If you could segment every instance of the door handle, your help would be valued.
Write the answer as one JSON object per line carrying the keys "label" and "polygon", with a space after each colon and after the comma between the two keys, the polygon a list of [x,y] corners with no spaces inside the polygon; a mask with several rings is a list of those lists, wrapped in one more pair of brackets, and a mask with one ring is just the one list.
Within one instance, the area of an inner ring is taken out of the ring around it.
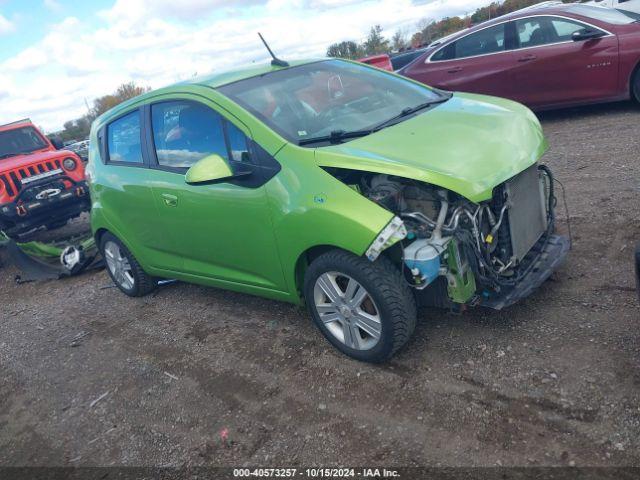
{"label": "door handle", "polygon": [[526,62],[531,61],[537,59],[537,56],[535,55],[529,54],[531,55],[526,55],[518,59],[518,62]]}
{"label": "door handle", "polygon": [[174,195],[163,193],[161,196],[165,205],[168,206],[172,207],[176,207],[178,202],[178,197]]}
{"label": "door handle", "polygon": [[448,73],[452,73],[450,74],[461,72],[463,70],[462,67],[455,67],[448,70]]}

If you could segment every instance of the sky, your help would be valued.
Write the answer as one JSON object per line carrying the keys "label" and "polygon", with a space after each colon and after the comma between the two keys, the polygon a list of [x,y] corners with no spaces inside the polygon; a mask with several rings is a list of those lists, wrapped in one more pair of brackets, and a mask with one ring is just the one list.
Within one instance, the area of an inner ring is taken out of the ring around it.
{"label": "sky", "polygon": [[0,124],[28,117],[48,132],[60,130],[65,121],[83,116],[95,98],[111,93],[122,83],[133,81],[140,85],[157,88],[198,75],[218,72],[249,64],[267,62],[268,55],[257,35],[258,30],[263,34],[276,54],[283,59],[315,58],[325,56],[328,45],[343,40],[363,41],[372,25],[380,24],[389,39],[398,28],[411,34],[417,30],[416,24],[423,18],[436,20],[448,16],[470,13],[491,0],[114,0],[74,1],[70,0],[0,0]]}

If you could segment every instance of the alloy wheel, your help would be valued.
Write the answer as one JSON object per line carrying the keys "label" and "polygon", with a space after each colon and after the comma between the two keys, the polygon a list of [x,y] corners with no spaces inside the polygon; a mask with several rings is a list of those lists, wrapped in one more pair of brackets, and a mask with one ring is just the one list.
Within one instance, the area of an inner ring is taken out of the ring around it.
{"label": "alloy wheel", "polygon": [[376,346],[380,340],[382,331],[382,325],[379,311],[369,293],[359,282],[347,275],[337,272],[326,272],[317,278],[314,288],[314,302],[317,313],[327,330],[337,339],[348,347],[357,350],[368,350]]}
{"label": "alloy wheel", "polygon": [[120,286],[126,290],[132,290],[135,283],[131,266],[128,259],[123,255],[119,246],[114,241],[107,241],[104,247],[104,255],[107,266],[114,279]]}

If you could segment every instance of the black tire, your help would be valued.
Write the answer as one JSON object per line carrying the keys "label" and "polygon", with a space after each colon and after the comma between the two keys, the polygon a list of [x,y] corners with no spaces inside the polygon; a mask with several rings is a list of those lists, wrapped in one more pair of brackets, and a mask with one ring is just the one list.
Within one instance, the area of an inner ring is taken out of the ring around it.
{"label": "black tire", "polygon": [[640,103],[640,69],[639,67],[636,71],[632,80],[632,96],[635,100],[636,102]]}
{"label": "black tire", "polygon": [[[316,325],[333,346],[345,354],[360,361],[375,363],[385,362],[406,344],[415,330],[417,315],[415,298],[400,271],[388,258],[380,256],[374,263],[345,251],[335,249],[325,253],[314,260],[306,271],[304,285],[304,295],[309,310]],[[381,328],[378,343],[368,350],[350,348],[333,334],[321,319],[316,307],[314,293],[317,279],[328,272],[337,272],[346,275],[360,284],[366,291],[373,302],[380,319]]]}
{"label": "black tire", "polygon": [[[113,282],[122,292],[131,297],[141,297],[147,295],[157,289],[157,279],[147,274],[135,258],[123,243],[116,237],[110,233],[106,232],[100,238],[100,252],[105,260],[106,269]],[[117,280],[108,264],[105,251],[105,247],[110,242],[115,243],[124,257],[128,260],[130,268],[130,272],[133,279],[133,285],[129,288],[125,287],[121,282]]]}

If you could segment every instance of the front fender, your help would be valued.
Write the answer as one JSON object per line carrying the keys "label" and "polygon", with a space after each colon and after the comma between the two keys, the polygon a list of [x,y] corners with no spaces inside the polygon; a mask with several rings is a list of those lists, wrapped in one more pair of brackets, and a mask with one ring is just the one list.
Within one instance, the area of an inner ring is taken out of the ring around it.
{"label": "front fender", "polygon": [[312,150],[300,154],[300,150],[295,148],[295,158],[290,158],[294,151],[285,147],[279,154],[277,159],[283,167],[280,173],[266,185],[276,239],[285,277],[289,291],[293,295],[298,296],[298,286],[296,280],[296,264],[301,255],[316,246],[333,246],[360,256],[364,254],[380,232],[393,219],[393,214],[364,197],[354,189],[344,184],[315,164]]}

